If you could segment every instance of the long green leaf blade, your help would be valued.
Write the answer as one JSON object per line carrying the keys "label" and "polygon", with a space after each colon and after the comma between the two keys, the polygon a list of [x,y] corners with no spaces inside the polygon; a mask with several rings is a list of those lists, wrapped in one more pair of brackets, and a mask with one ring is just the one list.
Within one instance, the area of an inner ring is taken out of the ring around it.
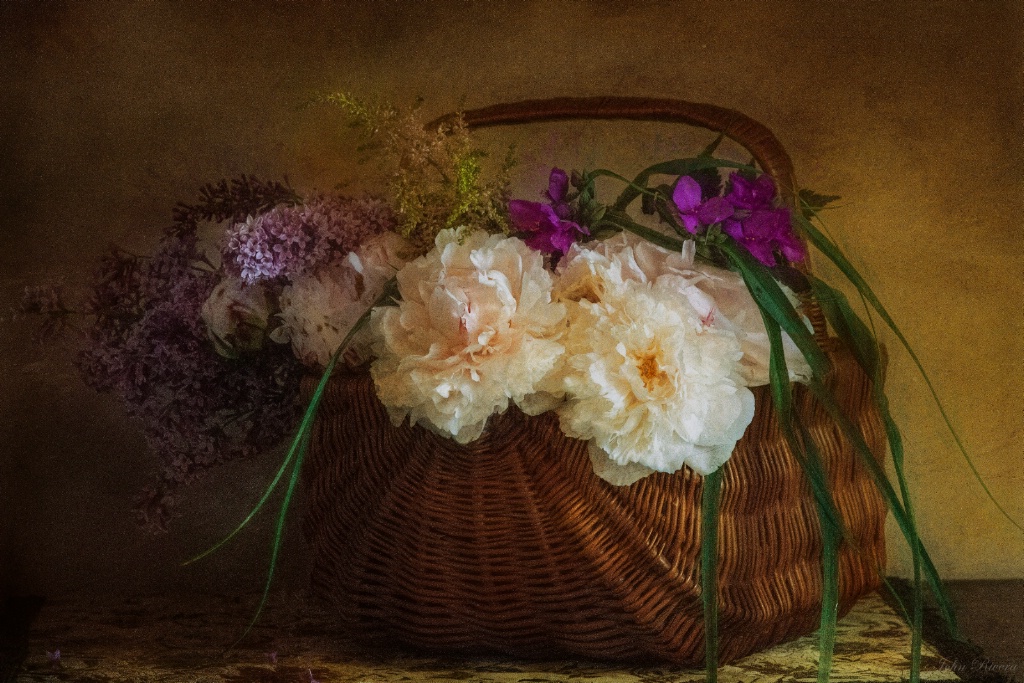
{"label": "long green leaf blade", "polygon": [[[819,652],[818,683],[828,683],[830,675],[835,644],[838,609],[838,561],[839,543],[844,532],[840,515],[828,488],[827,475],[824,470],[810,434],[801,428],[802,441],[797,439],[793,429],[794,415],[792,404],[792,390],[787,369],[780,326],[766,311],[762,310],[762,315],[770,343],[769,375],[773,399],[781,428],[791,449],[798,457],[816,492],[815,498],[822,538],[822,600],[819,627]],[[802,448],[807,448],[808,453],[801,457]]]}
{"label": "long green leaf blade", "polygon": [[298,455],[293,467],[283,503],[279,513],[275,531],[270,562],[262,594],[253,617],[241,635],[229,649],[236,647],[249,633],[258,620],[267,602],[276,568],[283,539],[285,523],[290,505],[299,477],[303,460],[308,449],[309,431],[302,433],[302,442],[298,450]]}
{"label": "long green leaf blade", "polygon": [[827,374],[830,368],[829,361],[817,344],[804,322],[769,271],[731,238],[726,238],[720,247],[732,263],[739,271],[752,295],[762,310],[767,311],[790,337],[807,360],[815,377],[822,378]]}
{"label": "long green leaf blade", "polygon": [[921,649],[923,621],[923,594],[921,578],[921,561],[920,544],[916,531],[916,521],[904,467],[905,458],[901,433],[889,409],[888,400],[884,392],[880,352],[876,338],[851,307],[843,294],[822,281],[812,276],[810,280],[815,298],[819,303],[829,323],[843,341],[853,352],[861,368],[871,378],[873,398],[884,425],[903,504],[906,511],[913,537],[910,543],[913,561],[913,618],[907,622],[912,626],[910,682],[917,683],[920,679]]}
{"label": "long green leaf blade", "polygon": [[967,451],[923,365],[907,339],[868,284],[837,246],[799,212],[793,212],[794,219],[798,222],[809,241],[831,261],[835,264],[876,312],[894,334],[908,354],[922,378],[948,430],[975,478],[989,499],[1004,517],[1019,530],[1024,532],[1024,527],[1008,513],[991,492]]}
{"label": "long green leaf blade", "polygon": [[246,526],[255,516],[267,501],[279,483],[295,455],[297,443],[293,442],[281,466],[276,473],[271,482],[257,503],[237,527],[221,540],[203,552],[183,562],[180,566],[186,566],[204,558],[216,551],[226,544]]}
{"label": "long green leaf blade", "polygon": [[636,223],[625,213],[609,210],[595,228],[596,229],[606,225],[633,233],[661,247],[671,251],[680,251],[683,245],[683,241],[664,234],[645,226]]}
{"label": "long green leaf blade", "polygon": [[811,378],[810,387],[818,401],[822,404],[860,456],[877,488],[884,498],[908,544],[915,543],[920,553],[923,571],[930,585],[944,619],[951,634],[955,637],[960,637],[952,604],[947,595],[932,560],[917,535],[916,528],[908,516],[897,494],[857,428],[843,413],[828,390],[815,378]]}
{"label": "long green leaf blade", "polygon": [[392,278],[386,283],[380,296],[360,317],[352,326],[329,361],[312,396],[285,460],[264,496],[239,527],[212,548],[189,562],[205,557],[231,539],[258,511],[280,479],[294,456],[294,463],[286,492],[278,517],[272,548],[271,558],[263,593],[254,616],[242,635],[229,649],[235,647],[249,632],[258,619],[267,601],[282,543],[284,526],[308,447],[312,427],[328,382],[337,363],[357,332],[367,324],[375,307],[386,305],[397,298],[396,279]]}
{"label": "long green leaf blade", "polygon": [[705,662],[707,683],[717,683],[718,655],[717,570],[717,545],[721,487],[723,476],[723,468],[704,476],[701,509],[701,589],[705,628],[706,650]]}

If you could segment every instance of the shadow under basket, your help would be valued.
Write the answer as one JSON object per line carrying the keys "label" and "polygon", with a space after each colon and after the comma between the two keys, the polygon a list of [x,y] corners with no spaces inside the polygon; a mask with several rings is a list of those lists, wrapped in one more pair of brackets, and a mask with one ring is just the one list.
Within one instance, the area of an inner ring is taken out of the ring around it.
{"label": "shadow under basket", "polygon": [[[514,408],[492,417],[482,438],[464,446],[419,427],[393,426],[367,372],[336,374],[329,382],[312,435],[308,460],[309,507],[304,525],[314,553],[312,582],[315,593],[329,601],[356,637],[447,652],[500,653],[529,658],[577,656],[606,660],[657,660],[702,667],[705,642],[700,580],[702,478],[686,468],[674,474],[655,474],[623,488],[610,485],[593,474],[585,443],[564,436],[553,413],[529,418]],[[779,430],[767,386],[754,389],[757,413],[724,470],[719,528],[718,571],[719,654],[722,664],[817,629],[822,589],[822,542],[814,499],[802,469]],[[836,503],[852,538],[842,545],[839,560],[840,616],[861,596],[879,588],[884,561],[884,503],[853,449],[808,391],[796,385],[795,408],[822,452]],[[833,343],[826,345],[834,367],[826,382],[876,455],[885,453],[883,429],[872,404],[870,383],[847,352]],[[305,396],[310,397],[317,379],[306,379]]]}

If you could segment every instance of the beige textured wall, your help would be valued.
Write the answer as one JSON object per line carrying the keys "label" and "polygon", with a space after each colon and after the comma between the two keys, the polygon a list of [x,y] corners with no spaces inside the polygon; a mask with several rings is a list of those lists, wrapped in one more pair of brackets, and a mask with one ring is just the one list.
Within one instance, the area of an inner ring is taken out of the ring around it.
{"label": "beige textured wall", "polygon": [[[140,252],[151,247],[175,200],[191,197],[201,182],[239,173],[289,177],[298,188],[328,188],[362,173],[351,152],[354,140],[335,111],[299,106],[313,92],[343,88],[404,103],[423,94],[429,114],[536,96],[609,94],[670,96],[736,107],[772,127],[793,156],[802,185],[845,197],[829,222],[916,346],[991,491],[1019,519],[1024,518],[1024,375],[1022,371],[1022,274],[1022,9],[1016,2],[787,2],[562,2],[0,3],[0,296],[10,302],[25,283],[59,275],[71,282],[83,279],[107,242],[114,241]],[[112,398],[92,395],[75,378],[66,349],[34,350],[26,323],[4,322],[0,333],[0,593],[129,590],[182,585],[208,589],[255,585],[267,552],[268,521],[199,568],[178,569],[177,561],[216,538],[246,511],[274,467],[273,458],[222,468],[194,489],[171,533],[154,539],[136,531],[126,509],[154,467]],[[950,578],[1024,577],[1023,535],[998,516],[953,448],[906,357],[895,352],[888,386],[906,434],[921,529],[940,571]],[[708,138],[660,126],[603,124],[584,127],[546,125],[482,137],[497,150],[510,139],[521,146],[521,186],[531,194],[544,180],[544,163],[611,165],[630,173],[655,156],[689,152]],[[304,572],[300,534],[291,526],[284,581],[300,586]],[[906,574],[907,554],[892,534],[891,569]]]}

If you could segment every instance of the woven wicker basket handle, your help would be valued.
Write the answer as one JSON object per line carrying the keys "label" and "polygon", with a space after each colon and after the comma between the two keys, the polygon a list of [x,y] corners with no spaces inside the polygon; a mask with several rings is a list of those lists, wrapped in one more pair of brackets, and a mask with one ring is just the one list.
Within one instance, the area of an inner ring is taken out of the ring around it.
{"label": "woven wicker basket handle", "polygon": [[[722,134],[738,143],[751,153],[763,170],[771,176],[776,183],[783,198],[792,203],[795,191],[792,162],[775,135],[764,125],[737,111],[713,105],[669,99],[607,96],[600,97],[539,99],[500,104],[461,112],[469,129],[547,121],[593,119],[618,120],[639,120],[686,124],[705,128]],[[441,117],[428,124],[431,129],[455,118],[458,114],[452,113]]]}
{"label": "woven wicker basket handle", "polygon": [[[772,131],[762,124],[738,111],[713,105],[672,99],[603,96],[597,97],[539,99],[500,104],[460,112],[469,129],[560,120],[637,120],[687,124],[718,132],[733,140],[749,151],[760,166],[775,182],[784,201],[796,210],[796,192],[792,161]],[[806,301],[804,309],[814,328],[816,338],[822,343],[827,339],[826,325],[819,306],[813,301]],[[449,113],[432,121],[425,127],[432,129],[455,119],[460,113]],[[809,261],[796,264],[799,270],[809,274]]]}

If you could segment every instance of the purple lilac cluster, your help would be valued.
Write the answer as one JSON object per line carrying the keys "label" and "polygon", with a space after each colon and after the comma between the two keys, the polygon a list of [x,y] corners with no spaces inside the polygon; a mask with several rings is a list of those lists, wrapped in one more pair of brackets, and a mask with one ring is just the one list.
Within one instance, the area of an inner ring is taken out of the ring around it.
{"label": "purple lilac cluster", "polygon": [[27,315],[36,315],[42,317],[42,323],[33,336],[33,340],[38,343],[43,342],[59,334],[68,323],[68,319],[72,312],[65,303],[64,291],[63,286],[56,284],[32,285],[26,287],[21,300],[17,309],[18,314]]}
{"label": "purple lilac cluster", "polygon": [[221,275],[202,264],[194,235],[166,236],[154,257],[147,259],[113,251],[102,260],[87,308],[97,320],[88,331],[86,344],[77,360],[86,382],[96,390],[115,393],[122,399],[129,415],[142,421],[146,441],[161,463],[157,484],[144,490],[137,508],[144,526],[155,531],[164,530],[177,487],[211,466],[233,458],[251,456],[279,443],[294,427],[299,413],[298,386],[302,368],[286,346],[271,345],[259,354],[238,362],[220,357],[209,342],[199,311]]}
{"label": "purple lilac cluster", "polygon": [[544,194],[548,201],[546,204],[521,200],[511,200],[508,205],[510,221],[516,230],[524,234],[524,240],[527,245],[542,252],[558,256],[567,252],[573,243],[589,235],[589,230],[573,220],[574,214],[571,204],[567,201],[569,182],[568,176],[564,170],[554,167],[550,172],[548,189]]}
{"label": "purple lilac cluster", "polygon": [[235,224],[228,229],[222,247],[222,257],[225,270],[249,284],[293,277],[346,254],[356,248],[369,237],[394,228],[397,222],[391,206],[383,200],[372,197],[352,198],[317,194],[296,206],[279,206],[260,215]]}
{"label": "purple lilac cluster", "polygon": [[792,229],[789,208],[774,208],[776,189],[771,177],[764,175],[751,179],[734,172],[729,179],[728,190],[724,196],[706,196],[697,180],[686,176],[680,178],[673,192],[672,199],[684,228],[693,235],[703,232],[711,225],[720,224],[723,232],[736,240],[763,264],[772,267],[776,265],[776,251],[781,252],[786,259],[793,262],[801,261],[805,256],[804,247]]}

